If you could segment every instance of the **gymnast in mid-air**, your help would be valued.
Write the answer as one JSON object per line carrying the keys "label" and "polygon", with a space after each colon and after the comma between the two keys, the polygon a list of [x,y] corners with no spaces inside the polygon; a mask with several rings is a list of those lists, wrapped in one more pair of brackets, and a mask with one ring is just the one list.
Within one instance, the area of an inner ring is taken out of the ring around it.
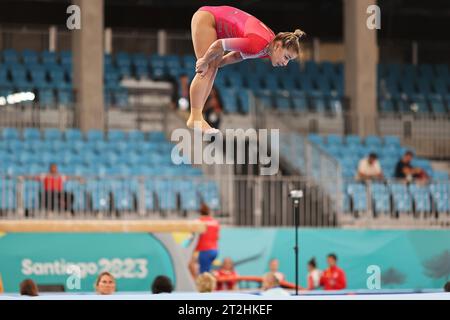
{"label": "gymnast in mid-air", "polygon": [[211,127],[203,118],[202,111],[208,97],[212,89],[218,68],[252,58],[268,58],[274,67],[286,66],[289,61],[297,58],[300,51],[300,39],[305,33],[298,29],[293,32],[281,32],[275,35],[273,31],[258,19],[243,11],[229,6],[203,6],[192,16],[191,27],[193,46],[197,60],[196,65],[196,74],[190,86],[190,97],[191,113],[187,123],[188,128],[201,128],[202,132],[210,134],[218,133],[217,129]]}

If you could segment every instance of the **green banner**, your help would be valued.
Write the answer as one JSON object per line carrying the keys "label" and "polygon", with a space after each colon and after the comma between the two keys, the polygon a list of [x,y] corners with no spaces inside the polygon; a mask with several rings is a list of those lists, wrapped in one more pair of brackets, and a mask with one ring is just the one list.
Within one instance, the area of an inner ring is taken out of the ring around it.
{"label": "green banner", "polygon": [[[187,272],[175,280],[176,268],[187,268],[187,261],[173,256],[177,245],[173,248],[165,247],[154,235],[142,233],[47,233],[0,234],[0,271],[6,292],[17,292],[19,284],[24,278],[31,278],[39,284],[63,284],[69,292],[76,291],[93,292],[96,277],[103,269],[113,273],[117,279],[117,291],[144,291],[149,292],[152,281],[158,275],[163,274],[180,283],[184,281],[181,277],[189,277]],[[338,265],[346,272],[348,289],[368,289],[368,281],[375,270],[379,270],[381,289],[409,289],[442,288],[446,281],[450,280],[450,230],[355,230],[333,229],[299,229],[299,246],[300,284],[306,287],[307,262],[312,256],[316,258],[319,269],[326,269],[326,256],[330,253],[335,253],[338,257]],[[268,263],[272,257],[280,260],[280,271],[284,273],[288,282],[294,282],[294,230],[290,228],[225,228],[220,231],[219,256],[214,265],[217,266],[224,257],[231,257],[235,263],[238,273],[242,275],[262,275],[268,271]],[[80,274],[80,287],[74,287],[74,274],[67,274],[68,265],[75,266]]]}
{"label": "green banner", "polygon": [[109,271],[117,278],[117,291],[150,291],[152,281],[158,275],[166,275],[175,283],[175,274],[171,257],[167,249],[152,234],[138,233],[50,233],[46,234],[36,233],[17,233],[15,234],[3,234],[0,238],[0,272],[4,284],[5,292],[17,292],[21,281],[26,278],[31,278],[39,284],[49,284],[64,285],[67,291],[93,292],[96,278],[101,271]]}
{"label": "green banner", "polygon": [[[381,289],[408,289],[443,288],[446,281],[450,280],[450,230],[355,230],[333,229],[299,229],[299,248],[300,284],[306,287],[307,269],[307,263],[312,257],[316,258],[319,269],[326,269],[326,256],[330,253],[335,253],[338,258],[338,265],[346,271],[348,289],[368,289],[368,281],[374,270],[380,270]],[[268,264],[271,258],[277,258],[280,262],[280,271],[284,273],[288,281],[293,283],[295,274],[294,243],[294,229],[286,228],[266,228],[262,229],[248,228],[223,228],[221,234],[219,260],[228,256],[234,260],[238,273],[242,275],[262,275],[268,271]]]}

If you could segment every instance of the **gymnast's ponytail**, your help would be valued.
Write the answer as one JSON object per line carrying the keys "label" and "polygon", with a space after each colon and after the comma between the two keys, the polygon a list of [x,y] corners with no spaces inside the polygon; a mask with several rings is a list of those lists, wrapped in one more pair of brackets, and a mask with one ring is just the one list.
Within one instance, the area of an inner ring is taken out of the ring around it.
{"label": "gymnast's ponytail", "polygon": [[277,34],[273,40],[274,42],[279,41],[281,42],[283,48],[294,51],[298,54],[300,53],[300,39],[306,35],[306,33],[299,29],[297,29],[293,32],[281,32]]}

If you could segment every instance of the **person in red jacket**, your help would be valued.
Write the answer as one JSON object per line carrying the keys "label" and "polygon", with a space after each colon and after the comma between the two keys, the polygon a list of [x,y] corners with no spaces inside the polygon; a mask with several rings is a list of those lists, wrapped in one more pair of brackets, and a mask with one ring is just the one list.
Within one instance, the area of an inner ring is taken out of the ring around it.
{"label": "person in red jacket", "polygon": [[200,268],[200,274],[206,272],[210,272],[211,266],[218,253],[218,245],[219,233],[220,227],[218,221],[211,216],[209,207],[206,204],[202,203],[200,209],[200,215],[201,213],[200,221],[206,223],[207,227],[206,231],[201,234],[198,241],[196,249],[199,253],[198,257]]}
{"label": "person in red jacket", "polygon": [[345,273],[342,269],[337,266],[336,261],[337,263],[337,258],[335,254],[329,254],[327,258],[327,262],[329,266],[329,268],[323,271],[320,281],[320,285],[326,290],[341,290],[346,288],[346,277]]}
{"label": "person in red jacket", "polygon": [[218,281],[217,284],[216,290],[235,290],[238,288],[237,284],[237,280],[232,279],[238,276],[238,274],[234,268],[234,264],[231,258],[227,257],[223,259],[222,267],[218,270],[214,271],[213,274],[216,278],[220,279],[221,278],[228,278],[231,280],[225,281]]}

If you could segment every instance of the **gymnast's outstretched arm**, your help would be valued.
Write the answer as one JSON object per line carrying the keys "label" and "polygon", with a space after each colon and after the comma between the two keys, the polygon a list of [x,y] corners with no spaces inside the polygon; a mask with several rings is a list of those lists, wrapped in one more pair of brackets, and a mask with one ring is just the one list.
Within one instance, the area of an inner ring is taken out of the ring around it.
{"label": "gymnast's outstretched arm", "polygon": [[223,56],[221,61],[218,67],[220,68],[226,65],[227,65],[239,62],[243,60],[242,56],[241,56],[240,52],[232,51]]}

